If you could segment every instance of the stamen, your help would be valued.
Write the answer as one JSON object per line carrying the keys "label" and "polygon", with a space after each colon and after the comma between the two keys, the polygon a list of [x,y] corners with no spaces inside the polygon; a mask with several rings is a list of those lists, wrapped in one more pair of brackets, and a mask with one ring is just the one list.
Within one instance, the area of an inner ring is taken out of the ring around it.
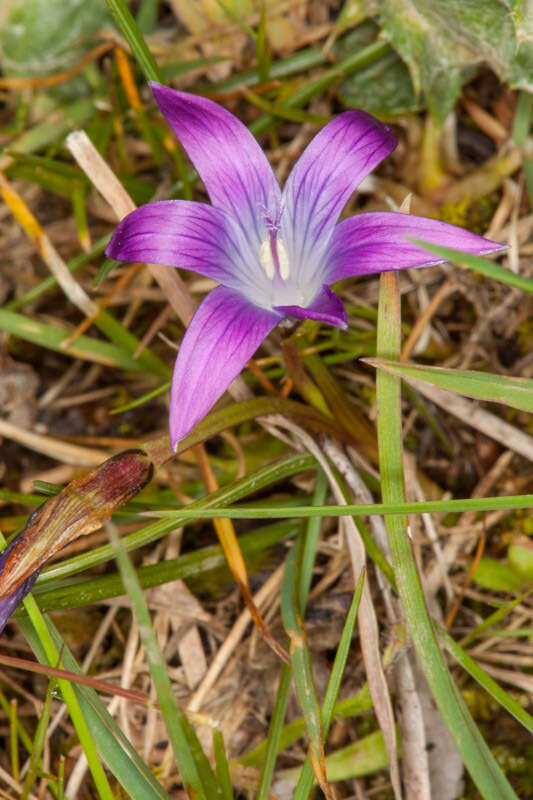
{"label": "stamen", "polygon": [[285,282],[289,277],[290,273],[290,264],[288,251],[283,241],[279,239],[275,228],[270,228],[268,237],[263,240],[260,247],[259,260],[267,276],[270,280],[274,279],[277,272],[280,276]]}
{"label": "stamen", "polygon": [[276,269],[271,245],[270,238],[266,238],[261,244],[259,258],[261,264],[266,273],[267,277],[271,280],[274,278]]}
{"label": "stamen", "polygon": [[290,274],[290,268],[289,255],[286,247],[281,239],[277,239],[277,249],[278,263],[280,276],[283,280],[287,280]]}

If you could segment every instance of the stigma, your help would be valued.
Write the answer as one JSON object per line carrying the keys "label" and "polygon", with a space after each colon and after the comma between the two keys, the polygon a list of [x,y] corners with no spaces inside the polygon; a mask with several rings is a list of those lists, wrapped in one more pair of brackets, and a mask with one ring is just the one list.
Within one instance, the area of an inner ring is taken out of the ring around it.
{"label": "stigma", "polygon": [[289,278],[290,272],[290,265],[288,252],[284,243],[277,235],[276,231],[271,231],[268,237],[263,240],[260,247],[259,260],[268,278],[272,281],[277,273],[285,281]]}

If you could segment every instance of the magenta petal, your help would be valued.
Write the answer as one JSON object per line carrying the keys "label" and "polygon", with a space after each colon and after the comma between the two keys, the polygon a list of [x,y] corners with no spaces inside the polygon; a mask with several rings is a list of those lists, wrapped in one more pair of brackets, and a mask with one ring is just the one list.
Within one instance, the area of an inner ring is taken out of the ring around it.
{"label": "magenta petal", "polygon": [[[23,598],[29,593],[39,574],[40,570],[39,568],[17,586],[14,590],[0,598],[0,632],[3,630],[9,618]],[[3,570],[7,560],[19,537],[15,537],[0,554],[0,574]]]}
{"label": "magenta petal", "polygon": [[106,250],[107,255],[118,260],[146,262],[172,266],[190,270],[220,282],[226,282],[233,272],[227,253],[228,247],[227,223],[224,213],[206,204],[177,200],[150,203],[139,208],[126,216],[117,227]]}
{"label": "magenta petal", "polygon": [[240,294],[221,285],[209,293],[196,312],[186,332],[177,357],[172,383],[170,417],[170,433],[171,443],[174,448],[206,414],[240,372],[265,338],[282,318],[279,314],[254,306]]}
{"label": "magenta petal", "polygon": [[391,130],[363,111],[344,112],[326,125],[313,139],[295,165],[285,185],[282,201],[282,225],[283,235],[293,259],[298,258],[305,264],[311,258],[316,244],[321,237],[326,242],[344,206],[357,186],[396,146],[396,140]]}
{"label": "magenta petal", "polygon": [[240,220],[244,228],[256,228],[263,208],[275,216],[279,208],[280,189],[267,159],[254,137],[237,118],[221,106],[206,98],[169,89],[151,82],[152,91],[161,111],[171,126],[197,170],[214,205],[227,211]]}
{"label": "magenta petal", "polygon": [[348,328],[346,312],[342,302],[334,292],[325,285],[314,300],[308,307],[294,306],[275,306],[275,310],[280,312],[286,316],[301,319],[314,319],[344,329]]}
{"label": "magenta petal", "polygon": [[443,259],[424,250],[407,240],[408,236],[473,254],[485,254],[502,249],[502,245],[450,224],[432,219],[391,212],[373,212],[355,215],[337,225],[333,234],[327,256],[326,279],[330,284],[347,277],[442,263]]}

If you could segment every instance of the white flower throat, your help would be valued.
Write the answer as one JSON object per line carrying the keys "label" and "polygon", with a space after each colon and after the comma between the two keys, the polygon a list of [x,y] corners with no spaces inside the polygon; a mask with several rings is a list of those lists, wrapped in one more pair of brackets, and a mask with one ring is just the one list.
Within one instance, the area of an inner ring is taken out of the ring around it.
{"label": "white flower throat", "polygon": [[288,252],[284,243],[277,235],[276,231],[271,230],[268,236],[261,242],[259,257],[260,263],[269,279],[273,281],[277,273],[285,281],[289,278],[290,272],[290,265]]}

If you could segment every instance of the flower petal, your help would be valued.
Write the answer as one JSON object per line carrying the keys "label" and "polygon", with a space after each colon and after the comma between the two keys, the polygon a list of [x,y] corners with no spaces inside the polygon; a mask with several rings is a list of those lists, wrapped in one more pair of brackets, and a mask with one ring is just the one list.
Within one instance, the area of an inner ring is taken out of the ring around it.
{"label": "flower petal", "polygon": [[106,250],[107,256],[124,261],[138,261],[173,266],[193,271],[220,282],[225,282],[232,277],[232,267],[228,254],[228,226],[224,213],[206,204],[177,200],[148,203],[127,215],[118,225]]}
{"label": "flower petal", "polygon": [[[16,588],[0,597],[0,632],[3,630],[9,618],[23,598],[29,593],[39,574],[40,569],[37,569],[18,585]],[[18,536],[10,542],[10,543],[0,554],[0,574],[3,571],[9,556],[17,542]]]}
{"label": "flower petal", "polygon": [[282,236],[288,248],[291,263],[310,276],[320,267],[323,253],[338,217],[349,198],[361,180],[375,168],[396,147],[396,140],[391,130],[363,111],[354,110],[341,114],[325,126],[313,139],[295,165],[286,183],[282,198]]}
{"label": "flower petal", "polygon": [[177,357],[172,384],[170,415],[170,438],[173,447],[191,431],[223,394],[251,357],[264,339],[281,319],[281,315],[255,306],[238,293],[221,286],[209,293],[196,312],[186,332]]}
{"label": "flower petal", "polygon": [[161,111],[174,131],[197,170],[214,205],[225,210],[241,221],[245,229],[255,229],[258,239],[262,238],[261,222],[262,210],[275,216],[279,209],[280,189],[269,163],[255,138],[237,118],[224,108],[207,98],[173,90],[151,82],[152,91]]}
{"label": "flower petal", "polygon": [[324,285],[321,290],[314,300],[308,307],[294,306],[275,306],[274,310],[281,312],[283,315],[300,319],[311,319],[318,320],[346,330],[348,326],[346,312],[343,303],[333,291]]}
{"label": "flower petal", "polygon": [[330,284],[347,277],[442,263],[443,259],[429,253],[407,240],[408,236],[474,254],[485,254],[502,249],[502,245],[450,224],[433,219],[392,212],[373,212],[355,215],[339,223],[334,230],[327,257],[326,280]]}

